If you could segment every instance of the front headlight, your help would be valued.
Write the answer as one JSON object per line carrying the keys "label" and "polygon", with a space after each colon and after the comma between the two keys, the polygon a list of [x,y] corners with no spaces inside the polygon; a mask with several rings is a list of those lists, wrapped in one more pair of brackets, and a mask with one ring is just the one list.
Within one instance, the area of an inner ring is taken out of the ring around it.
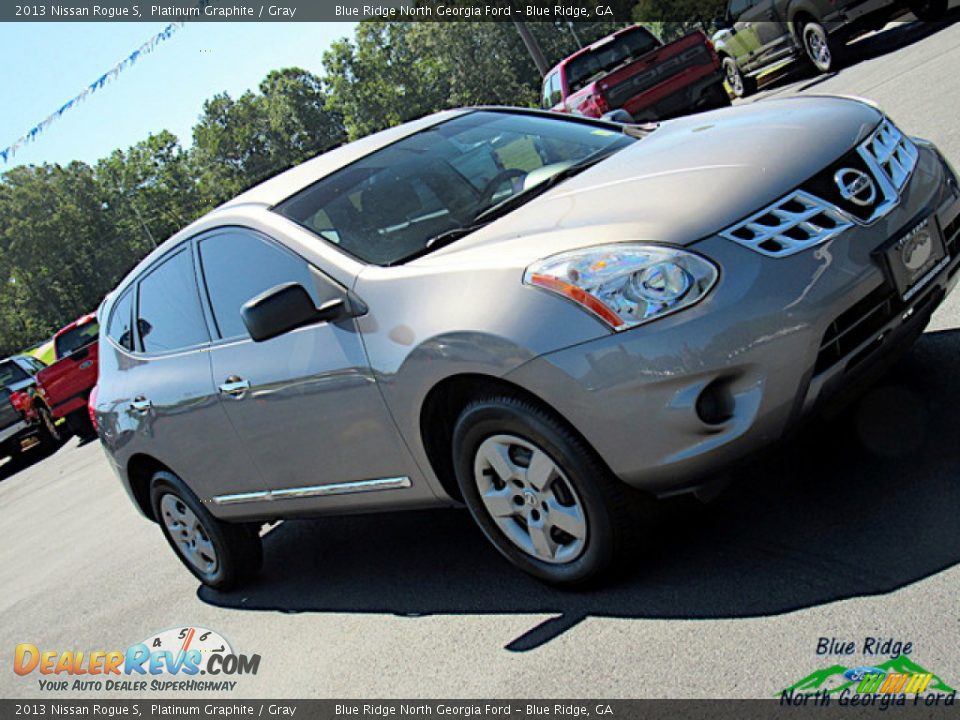
{"label": "front headlight", "polygon": [[527,284],[548,289],[572,300],[599,317],[615,330],[620,331],[654,320],[696,303],[706,295],[717,281],[719,271],[713,263],[699,255],[675,247],[639,244],[610,244],[561,253],[537,262],[527,268],[523,280]]}

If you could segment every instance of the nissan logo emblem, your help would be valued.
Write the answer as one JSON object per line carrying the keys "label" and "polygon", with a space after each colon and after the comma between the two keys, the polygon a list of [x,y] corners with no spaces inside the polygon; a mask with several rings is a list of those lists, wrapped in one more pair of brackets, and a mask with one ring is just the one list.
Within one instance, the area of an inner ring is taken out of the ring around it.
{"label": "nissan logo emblem", "polygon": [[876,199],[877,191],[874,181],[864,172],[851,168],[843,168],[835,172],[834,179],[842,198],[860,206],[871,206]]}

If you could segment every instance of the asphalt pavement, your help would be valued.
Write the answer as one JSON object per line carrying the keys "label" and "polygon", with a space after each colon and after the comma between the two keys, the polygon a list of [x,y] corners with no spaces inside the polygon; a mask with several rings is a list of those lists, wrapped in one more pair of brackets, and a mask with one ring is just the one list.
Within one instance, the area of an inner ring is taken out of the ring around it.
{"label": "asphalt pavement", "polygon": [[[25,468],[0,467],[0,652],[8,658],[0,671],[0,697],[135,697],[141,692],[41,692],[37,673],[20,678],[9,665],[17,643],[34,643],[42,650],[119,650],[165,629],[193,626],[219,631],[239,653],[262,656],[257,675],[238,676],[236,689],[219,697],[769,697],[811,672],[833,664],[876,664],[887,658],[860,652],[868,638],[912,644],[910,659],[960,688],[960,364],[960,297],[959,292],[941,307],[917,347],[859,402],[835,419],[819,421],[744,469],[729,491],[708,507],[668,506],[654,545],[601,590],[566,593],[548,588],[514,570],[488,546],[462,510],[284,522],[265,536],[265,569],[255,585],[240,593],[218,593],[201,588],[174,557],[156,527],[137,515],[96,444],[73,441]],[[762,90],[756,101],[796,92],[853,94],[877,100],[906,131],[932,139],[960,166],[960,24],[934,27],[911,23],[892,26],[856,44],[850,66],[824,79],[797,72]],[[817,655],[821,638],[855,642],[854,656]]]}

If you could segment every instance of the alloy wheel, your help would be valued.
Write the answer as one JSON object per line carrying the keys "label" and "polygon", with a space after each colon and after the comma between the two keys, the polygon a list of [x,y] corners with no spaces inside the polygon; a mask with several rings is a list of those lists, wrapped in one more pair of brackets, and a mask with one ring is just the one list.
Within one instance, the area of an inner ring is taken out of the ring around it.
{"label": "alloy wheel", "polygon": [[825,71],[830,69],[832,62],[832,55],[827,38],[823,30],[820,26],[811,24],[806,27],[804,31],[804,38],[808,54],[811,60],[820,70]]}
{"label": "alloy wheel", "polygon": [[553,564],[567,563],[575,560],[584,552],[588,534],[587,519],[583,504],[571,483],[557,464],[544,450],[527,440],[513,435],[502,434],[489,437],[481,443],[476,452],[474,463],[474,476],[483,506],[503,534],[520,550],[540,561]]}
{"label": "alloy wheel", "polygon": [[726,63],[726,72],[727,82],[737,97],[742,97],[744,94],[744,85],[742,77],[734,62]]}
{"label": "alloy wheel", "polygon": [[207,531],[194,512],[177,496],[168,492],[161,498],[160,505],[163,522],[172,539],[184,558],[197,570],[208,575],[213,575],[217,570],[219,564],[216,549]]}

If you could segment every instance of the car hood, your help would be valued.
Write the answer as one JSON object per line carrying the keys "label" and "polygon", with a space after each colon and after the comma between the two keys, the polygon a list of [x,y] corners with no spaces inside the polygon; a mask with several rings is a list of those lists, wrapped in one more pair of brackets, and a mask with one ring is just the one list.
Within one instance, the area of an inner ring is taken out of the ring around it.
{"label": "car hood", "polygon": [[805,96],[750,104],[665,122],[655,132],[460,241],[411,263],[415,267],[487,260],[499,264],[525,263],[566,250],[611,242],[646,241],[687,245],[712,235],[789,192],[855,146],[880,122],[881,113],[869,105],[853,99]]}

